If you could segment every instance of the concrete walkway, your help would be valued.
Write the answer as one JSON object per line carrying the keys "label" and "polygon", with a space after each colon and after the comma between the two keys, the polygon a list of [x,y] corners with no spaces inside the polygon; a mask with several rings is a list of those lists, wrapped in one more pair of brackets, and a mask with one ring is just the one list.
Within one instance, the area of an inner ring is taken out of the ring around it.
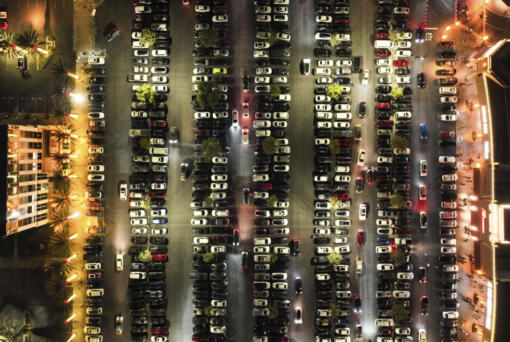
{"label": "concrete walkway", "polygon": [[44,264],[48,261],[48,257],[22,257],[18,258],[12,257],[6,258],[8,257],[0,258],[0,269],[8,269],[31,268],[43,268]]}

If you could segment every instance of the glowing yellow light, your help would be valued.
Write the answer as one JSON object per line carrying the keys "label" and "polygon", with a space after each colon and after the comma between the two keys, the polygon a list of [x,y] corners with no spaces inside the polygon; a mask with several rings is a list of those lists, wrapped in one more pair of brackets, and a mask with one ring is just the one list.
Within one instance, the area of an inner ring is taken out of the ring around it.
{"label": "glowing yellow light", "polygon": [[[74,313],[63,322],[66,324],[68,324],[70,322],[77,316],[76,313]],[[70,341],[69,339],[68,341]]]}
{"label": "glowing yellow light", "polygon": [[478,209],[478,207],[474,205],[471,205],[470,208],[471,211],[477,211]]}
{"label": "glowing yellow light", "polygon": [[78,276],[75,272],[74,274],[70,276],[70,277],[66,279],[65,283],[68,283],[77,278]]}
{"label": "glowing yellow light", "polygon": [[67,217],[67,219],[71,219],[76,218],[80,216],[80,212],[74,212],[74,213]]}
{"label": "glowing yellow light", "polygon": [[[477,163],[473,166],[476,168],[481,168],[481,163]],[[478,136],[479,137],[481,137],[480,133]]]}
{"label": "glowing yellow light", "polygon": [[474,201],[478,200],[478,196],[474,195],[470,195],[469,198],[469,200]]}
{"label": "glowing yellow light", "polygon": [[68,299],[63,302],[66,304],[67,304],[71,302],[74,298],[76,298],[77,295],[76,294],[72,294]]}
{"label": "glowing yellow light", "polygon": [[78,335],[74,334],[71,336],[70,337],[67,341],[67,342],[71,342],[75,337],[76,339],[76,336]]}
{"label": "glowing yellow light", "polygon": [[73,254],[73,255],[66,259],[65,260],[66,263],[70,263],[69,262],[77,257],[77,254]]}
{"label": "glowing yellow light", "polygon": [[73,134],[72,134],[69,136],[75,139],[78,139],[79,137],[79,135]]}
{"label": "glowing yellow light", "polygon": [[447,35],[443,35],[442,38],[443,40],[447,39]]}
{"label": "glowing yellow light", "polygon": [[484,41],[488,39],[488,36],[486,35],[482,37],[484,38],[483,39]]}
{"label": "glowing yellow light", "polygon": [[69,175],[65,177],[67,178],[65,179],[74,179],[79,177],[76,175]]}
{"label": "glowing yellow light", "polygon": [[71,199],[74,199],[78,197],[78,195],[73,195],[68,197]]}
{"label": "glowing yellow light", "polygon": [[445,31],[449,31],[451,28],[451,26],[447,26],[445,29]]}
{"label": "glowing yellow light", "polygon": [[77,158],[80,156],[77,154],[73,154],[68,156],[70,157],[68,158]]}
{"label": "glowing yellow light", "polygon": [[74,113],[67,113],[66,116],[69,117],[76,119],[79,118],[79,115]]}
{"label": "glowing yellow light", "polygon": [[72,99],[78,103],[83,103],[85,100],[84,96],[82,95],[69,92],[66,92],[66,95],[70,96]]}
{"label": "glowing yellow light", "polygon": [[67,238],[68,242],[70,240],[72,240],[78,237],[78,234],[74,234]]}
{"label": "glowing yellow light", "polygon": [[481,104],[478,103],[474,104],[475,109],[476,108],[479,108],[481,106],[479,105]]}
{"label": "glowing yellow light", "polygon": [[71,71],[66,71],[66,75],[73,78],[78,79],[79,79],[79,76],[75,74],[70,72]]}
{"label": "glowing yellow light", "polygon": [[473,231],[478,231],[478,228],[475,226],[470,226],[469,229]]}
{"label": "glowing yellow light", "polygon": [[459,20],[458,22],[457,20],[455,23],[455,26],[459,26],[460,24]]}

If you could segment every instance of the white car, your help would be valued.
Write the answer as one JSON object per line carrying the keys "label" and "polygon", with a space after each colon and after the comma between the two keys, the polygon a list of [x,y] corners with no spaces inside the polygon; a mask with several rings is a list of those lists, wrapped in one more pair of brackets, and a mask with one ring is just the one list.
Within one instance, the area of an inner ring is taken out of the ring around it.
{"label": "white car", "polygon": [[166,76],[152,76],[151,79],[153,83],[168,83],[168,77]]}
{"label": "white car", "polygon": [[88,165],[88,171],[91,172],[104,172],[104,169],[105,171],[104,165]]}
{"label": "white car", "polygon": [[378,67],[377,69],[377,73],[380,74],[391,74],[393,73],[393,69],[392,67],[388,67],[384,66],[385,67]]}
{"label": "white car", "polygon": [[147,234],[148,230],[147,228],[143,227],[134,227],[131,229],[131,233],[134,234]]}
{"label": "white car", "polygon": [[130,219],[130,224],[133,225],[146,225],[148,221],[147,220],[146,218],[134,218]]}
{"label": "white car", "polygon": [[390,58],[379,58],[377,59],[376,60],[376,65],[379,66],[391,66],[392,63]]}
{"label": "white car", "polygon": [[220,15],[214,15],[212,18],[212,22],[215,23],[227,23],[228,21],[228,16],[226,14],[222,14]]}
{"label": "white car", "polygon": [[394,265],[390,263],[381,263],[377,264],[377,270],[380,271],[393,271],[394,269]]}
{"label": "white car", "polygon": [[199,13],[211,12],[210,11],[210,6],[206,5],[197,4],[195,7],[195,11]]}
{"label": "white car", "polygon": [[448,122],[455,122],[456,120],[456,115],[454,114],[440,114],[439,117],[441,121]]}
{"label": "white car", "polygon": [[316,18],[316,23],[332,23],[332,16],[328,15],[317,15]]}
{"label": "white car", "polygon": [[367,219],[367,204],[362,202],[359,206],[359,220],[364,221]]}
{"label": "white car", "polygon": [[424,177],[427,176],[427,161],[425,160],[420,160],[419,164],[420,170],[420,176]]}
{"label": "white car", "polygon": [[119,196],[121,200],[127,200],[128,193],[128,189],[127,184],[126,182],[121,182],[119,185]]}
{"label": "white car", "polygon": [[116,271],[119,272],[123,270],[124,269],[123,254],[124,253],[118,252],[117,251],[116,258]]}
{"label": "white car", "polygon": [[106,179],[105,178],[104,174],[88,174],[87,178],[89,181],[96,182],[102,182]]}
{"label": "white car", "polygon": [[146,215],[146,214],[145,210],[141,209],[134,209],[129,211],[129,216],[132,217],[142,217]]}
{"label": "white car", "polygon": [[441,96],[440,98],[440,102],[443,103],[456,103],[457,101],[457,97],[455,96]]}
{"label": "white car", "polygon": [[329,67],[333,66],[333,60],[329,60],[329,59],[327,60],[319,60],[317,61],[317,65],[320,67]]}
{"label": "white car", "polygon": [[333,81],[334,80],[330,77],[321,77],[316,79],[316,84],[331,84]]}
{"label": "white car", "polygon": [[270,45],[268,42],[255,42],[254,45],[254,49],[269,49]]}
{"label": "white car", "polygon": [[364,149],[360,149],[359,153],[358,154],[358,160],[357,165],[360,166],[364,166],[366,155],[366,151]]}
{"label": "white car", "polygon": [[396,83],[399,84],[410,84],[411,82],[411,77],[409,76],[398,76],[400,77],[396,77]]}
{"label": "white car", "polygon": [[268,58],[269,56],[269,52],[266,50],[254,50],[254,58]]}
{"label": "white car", "polygon": [[361,84],[363,85],[367,85],[369,80],[369,76],[370,74],[368,69],[364,69],[362,75],[362,79]]}
{"label": "white car", "polygon": [[457,93],[457,91],[456,87],[440,87],[439,90],[439,94],[444,95],[453,95]]}

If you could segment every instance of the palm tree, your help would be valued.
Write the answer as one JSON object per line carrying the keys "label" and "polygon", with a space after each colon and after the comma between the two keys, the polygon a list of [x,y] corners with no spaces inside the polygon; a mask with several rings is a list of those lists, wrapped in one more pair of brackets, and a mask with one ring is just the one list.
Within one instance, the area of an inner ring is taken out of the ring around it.
{"label": "palm tree", "polygon": [[69,276],[72,272],[76,270],[75,266],[69,263],[67,263],[65,258],[59,258],[55,257],[48,260],[49,261],[45,264],[44,268],[50,270],[53,272],[61,274],[65,277]]}
{"label": "palm tree", "polygon": [[0,35],[0,40],[5,42],[9,45],[3,48],[3,55],[8,59],[12,59],[18,57],[19,55],[18,51],[16,50],[14,33],[4,30]]}
{"label": "palm tree", "polygon": [[47,268],[47,270],[52,270],[50,279],[45,283],[45,290],[48,295],[53,297],[57,300],[63,302],[66,298],[68,285],[65,283],[66,279],[65,274],[57,269],[53,268]]}
{"label": "palm tree", "polygon": [[54,208],[58,210],[62,209],[67,210],[68,210],[75,200],[70,197],[70,188],[68,187],[65,189],[59,189],[55,188],[54,194],[52,197],[52,203]]}
{"label": "palm tree", "polygon": [[52,172],[52,173],[50,177],[50,180],[53,184],[56,193],[57,192],[65,193],[69,192],[70,185],[70,181],[61,169],[57,169]]}
{"label": "palm tree", "polygon": [[67,68],[61,57],[59,57],[57,61],[52,64],[51,69],[53,75],[57,80],[61,81],[65,80],[65,79],[67,75]]}
{"label": "palm tree", "polygon": [[69,238],[71,235],[70,231],[67,228],[60,231],[55,231],[51,234],[49,239],[48,246],[52,254],[56,258],[65,258],[69,257],[70,253],[71,242],[70,242]]}
{"label": "palm tree", "polygon": [[40,38],[39,34],[30,26],[23,31],[15,36],[15,40],[16,44],[25,49],[26,53],[30,56],[34,56],[37,52],[34,48],[34,46],[42,44],[44,42]]}
{"label": "palm tree", "polygon": [[71,112],[73,108],[72,103],[68,97],[64,96],[64,92],[59,94],[55,93],[52,96],[54,108],[55,108],[55,115],[60,123],[66,123],[71,119],[66,115]]}
{"label": "palm tree", "polygon": [[74,143],[74,139],[76,139],[71,135],[77,130],[70,124],[66,126],[57,126],[57,127],[53,132],[52,130],[52,134],[56,139],[58,143],[62,143],[69,142]]}
{"label": "palm tree", "polygon": [[56,154],[54,153],[50,155],[50,156],[57,165],[58,168],[62,169],[66,169],[70,168],[71,161],[68,154]]}
{"label": "palm tree", "polygon": [[69,214],[69,210],[65,209],[60,209],[62,210],[56,210],[51,213],[50,218],[50,222],[49,224],[52,229],[56,231],[61,231],[65,230],[69,228],[68,218]]}

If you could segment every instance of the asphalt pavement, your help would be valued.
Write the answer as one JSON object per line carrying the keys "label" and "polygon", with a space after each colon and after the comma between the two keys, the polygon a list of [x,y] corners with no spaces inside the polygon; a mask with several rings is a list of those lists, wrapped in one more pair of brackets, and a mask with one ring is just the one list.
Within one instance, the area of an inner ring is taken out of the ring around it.
{"label": "asphalt pavement", "polygon": [[[129,335],[128,318],[124,337],[114,336],[113,316],[120,313],[129,318],[127,303],[128,263],[126,258],[126,271],[114,273],[114,257],[117,250],[126,251],[130,244],[127,203],[118,200],[118,185],[121,180],[127,181],[130,173],[131,149],[127,134],[130,123],[130,105],[131,89],[125,78],[132,71],[130,38],[132,7],[119,0],[110,0],[99,6],[96,16],[96,47],[107,49],[106,154],[106,225],[109,230],[105,247],[105,317],[104,334],[106,342],[126,340]],[[289,21],[292,43],[289,82],[292,98],[288,134],[292,150],[289,219],[292,239],[301,239],[301,256],[291,258],[289,265],[289,295],[294,304],[303,306],[303,325],[290,325],[291,341],[312,341],[314,333],[315,302],[313,269],[310,264],[314,246],[311,238],[313,213],[313,99],[314,77],[300,75],[299,63],[302,58],[313,58],[315,21],[313,1],[292,1],[289,10]],[[191,88],[194,10],[191,6],[185,7],[175,0],[170,7],[170,30],[173,41],[171,48],[169,112],[168,117],[169,125],[180,128],[181,142],[170,147],[169,181],[167,195],[167,208],[169,212],[169,259],[167,270],[168,317],[171,323],[169,339],[173,341],[190,340],[192,333],[192,289],[188,274],[191,269],[191,231],[189,222],[192,213],[189,204],[191,197],[191,182],[179,180],[179,164],[183,159],[191,156],[193,119],[190,106]],[[433,85],[435,42],[413,45],[414,56],[425,56],[423,60],[416,58],[412,61],[413,90],[413,131],[411,135],[413,202],[417,201],[417,186],[425,181],[428,188],[427,208],[430,228],[423,232],[413,225],[413,262],[415,272],[419,266],[436,262],[438,254],[438,148],[436,139],[440,125],[437,119],[437,86]],[[252,150],[240,143],[240,128],[230,131],[232,170],[242,244],[228,254],[229,306],[229,331],[232,341],[248,341],[251,336],[251,278],[241,270],[240,251],[251,247],[250,221],[248,217],[253,207],[242,204],[242,188],[250,182]],[[354,181],[359,170],[353,166],[351,192],[353,200],[351,210],[352,226],[350,236],[351,262],[359,256],[365,261],[363,275],[351,274],[352,293],[363,296],[362,314],[351,317],[352,329],[357,321],[363,324],[365,336],[375,336],[374,320],[376,311],[375,290],[376,285],[375,228],[375,186],[366,186],[362,194],[355,194]],[[351,3],[351,25],[354,56],[363,55],[363,67],[370,70],[371,79],[368,85],[360,86],[359,74],[352,74],[353,85],[352,100],[353,124],[362,123],[362,141],[353,146],[353,161],[360,147],[367,150],[367,167],[376,165],[374,101],[377,78],[373,58],[373,18],[375,9],[371,0],[362,0]],[[231,1],[230,39],[233,53],[231,104],[241,110],[242,92],[241,78],[243,70],[251,67],[254,35],[253,2]],[[439,305],[437,284],[440,280],[435,272],[429,271],[426,285],[415,281],[412,289],[413,319],[416,328],[426,327],[431,341],[439,340]],[[118,24],[121,36],[109,44],[102,36],[102,30],[109,21]],[[431,297],[429,317],[419,317],[419,299],[423,294]],[[358,222],[358,206],[360,202],[369,202],[369,219],[364,223]],[[421,70],[426,72],[428,87],[422,91],[415,87],[416,74]],[[426,180],[420,179],[417,166],[420,159],[429,161],[429,174]],[[420,143],[418,125],[426,121],[429,131],[429,143]],[[298,275],[303,278],[303,293],[299,298],[294,295],[293,279]],[[363,248],[356,247],[356,232],[359,227],[366,230],[366,244]],[[356,116],[359,101],[367,101],[368,115],[362,120]],[[442,13],[435,5],[435,1],[430,1],[431,13]],[[413,20],[419,22],[420,18],[413,15]],[[240,123],[250,127],[252,123]]]}

